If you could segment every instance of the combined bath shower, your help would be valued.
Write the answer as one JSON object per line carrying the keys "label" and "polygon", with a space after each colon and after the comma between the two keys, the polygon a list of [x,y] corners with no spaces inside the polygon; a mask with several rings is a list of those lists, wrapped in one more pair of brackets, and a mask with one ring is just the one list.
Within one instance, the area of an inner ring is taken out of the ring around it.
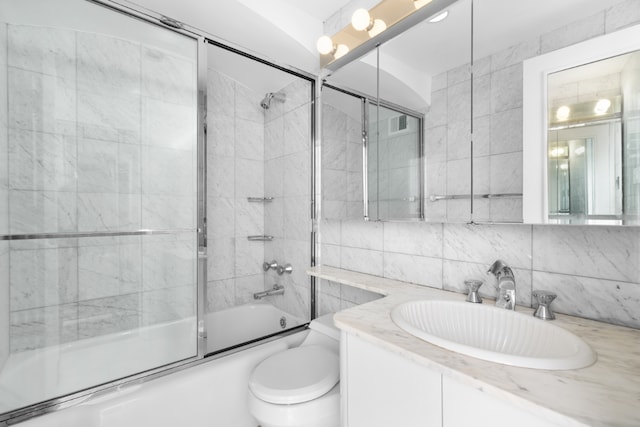
{"label": "combined bath shower", "polygon": [[261,100],[260,104],[263,109],[269,109],[272,101],[273,100],[280,102],[285,102],[286,98],[286,94],[279,92],[270,92],[266,93],[264,98]]}

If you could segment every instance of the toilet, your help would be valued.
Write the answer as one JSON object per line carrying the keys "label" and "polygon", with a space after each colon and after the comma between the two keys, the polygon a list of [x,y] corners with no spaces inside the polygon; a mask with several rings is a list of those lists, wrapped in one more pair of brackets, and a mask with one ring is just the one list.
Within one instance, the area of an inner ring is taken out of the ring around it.
{"label": "toilet", "polygon": [[309,324],[310,331],[300,346],[273,355],[259,363],[254,369],[249,378],[249,411],[262,427],[339,427],[340,423],[339,350],[340,332],[333,324],[333,313],[319,317]]}

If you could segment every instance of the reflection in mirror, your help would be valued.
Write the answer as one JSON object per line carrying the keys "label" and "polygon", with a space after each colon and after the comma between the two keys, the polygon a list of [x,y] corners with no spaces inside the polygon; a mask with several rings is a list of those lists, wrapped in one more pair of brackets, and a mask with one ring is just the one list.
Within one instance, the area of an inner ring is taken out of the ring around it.
{"label": "reflection in mirror", "polygon": [[629,220],[638,215],[638,184],[632,173],[622,172],[640,169],[640,151],[635,142],[626,140],[631,136],[622,132],[623,111],[633,111],[634,99],[640,86],[640,77],[637,72],[640,61],[640,52],[637,51],[549,74],[547,83],[548,125],[548,213],[550,222],[568,224],[574,223],[605,224],[624,219]]}
{"label": "reflection in mirror", "polygon": [[[422,161],[426,170],[423,174],[421,195],[424,201],[422,207],[425,220],[436,222],[467,222],[470,217],[470,180],[471,75],[469,66],[471,59],[471,0],[460,0],[449,6],[447,18],[439,22],[424,21],[380,46],[379,70],[375,50],[328,75],[326,81],[334,86],[344,88],[356,93],[367,94],[369,98],[375,99],[379,89],[380,100],[393,106],[401,106],[401,110],[414,111],[416,117],[425,114],[422,129],[424,143]],[[418,186],[405,188],[393,197],[397,199],[410,198]],[[461,199],[449,195],[467,197]],[[415,219],[414,215],[403,218]]]}

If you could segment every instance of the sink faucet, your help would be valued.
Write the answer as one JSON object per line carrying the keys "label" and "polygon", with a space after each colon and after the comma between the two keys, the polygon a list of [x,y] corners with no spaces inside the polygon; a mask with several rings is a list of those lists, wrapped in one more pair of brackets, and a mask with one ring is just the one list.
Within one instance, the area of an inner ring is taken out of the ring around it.
{"label": "sink faucet", "polygon": [[491,273],[496,277],[498,286],[498,293],[496,301],[496,306],[502,308],[513,310],[515,310],[516,300],[516,289],[515,278],[510,267],[500,260],[496,260],[490,267],[487,273]]}

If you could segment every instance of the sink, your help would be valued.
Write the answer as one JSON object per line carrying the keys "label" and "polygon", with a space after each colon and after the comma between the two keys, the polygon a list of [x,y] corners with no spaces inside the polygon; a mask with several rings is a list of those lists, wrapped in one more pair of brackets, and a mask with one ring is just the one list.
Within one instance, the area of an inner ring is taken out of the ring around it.
{"label": "sink", "polygon": [[391,318],[399,327],[414,336],[437,346],[472,357],[507,365],[537,369],[558,370],[578,369],[594,364],[597,355],[581,338],[558,326],[531,316],[493,306],[448,300],[421,300],[408,302],[397,306],[391,311]]}

